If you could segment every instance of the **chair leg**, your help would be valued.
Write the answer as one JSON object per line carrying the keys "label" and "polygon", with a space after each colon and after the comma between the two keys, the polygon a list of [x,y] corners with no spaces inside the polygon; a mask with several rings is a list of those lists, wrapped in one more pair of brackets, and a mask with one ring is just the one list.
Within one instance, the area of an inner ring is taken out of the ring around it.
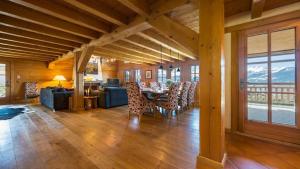
{"label": "chair leg", "polygon": [[140,123],[141,120],[142,118],[142,113],[138,115],[138,119]]}
{"label": "chair leg", "polygon": [[131,116],[130,112],[128,112],[128,118],[130,121]]}

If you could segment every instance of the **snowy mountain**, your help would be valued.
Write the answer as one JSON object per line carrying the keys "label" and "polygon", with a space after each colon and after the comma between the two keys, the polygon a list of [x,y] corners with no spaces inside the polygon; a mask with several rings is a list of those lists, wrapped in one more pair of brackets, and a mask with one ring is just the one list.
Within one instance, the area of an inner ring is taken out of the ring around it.
{"label": "snowy mountain", "polygon": [[[295,82],[295,67],[274,67],[272,71],[272,82],[279,83],[290,83]],[[248,82],[255,83],[266,83],[267,81],[268,76],[267,75],[267,69],[262,67],[255,68],[251,67],[253,68],[248,68]]]}

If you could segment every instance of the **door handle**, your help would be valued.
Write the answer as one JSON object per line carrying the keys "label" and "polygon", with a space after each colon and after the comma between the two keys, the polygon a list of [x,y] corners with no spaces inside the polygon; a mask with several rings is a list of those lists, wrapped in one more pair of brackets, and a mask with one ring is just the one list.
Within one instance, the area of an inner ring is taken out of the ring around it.
{"label": "door handle", "polygon": [[244,81],[246,80],[240,80],[240,88],[242,91],[245,87],[247,83],[247,82]]}

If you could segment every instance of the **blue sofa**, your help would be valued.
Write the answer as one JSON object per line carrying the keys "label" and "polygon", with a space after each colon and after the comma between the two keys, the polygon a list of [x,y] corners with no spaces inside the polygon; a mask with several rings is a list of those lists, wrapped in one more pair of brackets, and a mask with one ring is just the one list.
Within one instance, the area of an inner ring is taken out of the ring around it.
{"label": "blue sofa", "polygon": [[40,92],[40,100],[41,104],[53,110],[54,111],[59,110],[68,109],[69,105],[69,98],[72,94],[73,96],[73,91],[62,88],[42,88]]}
{"label": "blue sofa", "polygon": [[104,85],[104,89],[99,93],[99,107],[104,108],[109,108],[118,106],[127,105],[128,103],[127,91],[126,88],[124,88],[120,87],[120,83],[119,79],[107,79],[107,83]]}
{"label": "blue sofa", "polygon": [[128,103],[128,99],[127,92],[126,88],[118,87],[105,87],[104,90],[99,93],[99,106],[102,108],[109,108],[118,106],[127,105]]}

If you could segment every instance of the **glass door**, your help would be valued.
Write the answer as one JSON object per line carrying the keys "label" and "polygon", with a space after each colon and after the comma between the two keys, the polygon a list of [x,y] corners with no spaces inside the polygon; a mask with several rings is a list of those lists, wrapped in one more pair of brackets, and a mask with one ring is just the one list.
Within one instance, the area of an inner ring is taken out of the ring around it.
{"label": "glass door", "polygon": [[10,92],[10,74],[9,63],[7,62],[0,61],[0,104],[4,104],[9,102]]}
{"label": "glass door", "polygon": [[242,73],[240,84],[242,99],[242,105],[243,130],[256,135],[268,137],[286,141],[284,137],[289,137],[287,141],[299,143],[292,140],[300,137],[299,127],[300,129],[299,111],[297,111],[299,93],[297,79],[299,67],[299,53],[297,53],[297,43],[296,38],[297,26],[294,27],[285,27],[280,29],[276,28],[262,29],[258,31],[249,31],[245,33],[243,40],[244,48],[244,56],[241,63],[246,64],[239,69]]}

